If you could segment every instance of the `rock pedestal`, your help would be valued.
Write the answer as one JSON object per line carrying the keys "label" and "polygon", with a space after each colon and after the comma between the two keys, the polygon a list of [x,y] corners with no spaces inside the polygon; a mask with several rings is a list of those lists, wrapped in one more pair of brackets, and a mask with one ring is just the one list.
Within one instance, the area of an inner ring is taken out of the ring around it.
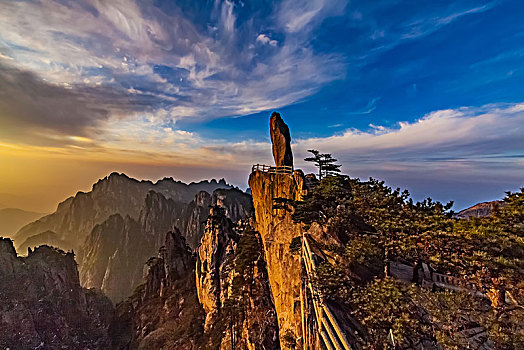
{"label": "rock pedestal", "polygon": [[[294,223],[291,217],[291,213],[282,209],[273,209],[274,198],[285,198],[291,200],[301,200],[304,188],[304,180],[302,172],[296,170],[293,176],[286,174],[276,174],[261,172],[253,172],[249,179],[249,184],[252,191],[256,217],[256,228],[262,238],[267,265],[268,274],[278,319],[280,337],[291,338],[298,342],[302,337],[300,300],[301,270],[300,256],[291,254],[289,247],[293,238],[301,236],[302,226]],[[281,342],[283,349],[288,349],[285,343]]]}

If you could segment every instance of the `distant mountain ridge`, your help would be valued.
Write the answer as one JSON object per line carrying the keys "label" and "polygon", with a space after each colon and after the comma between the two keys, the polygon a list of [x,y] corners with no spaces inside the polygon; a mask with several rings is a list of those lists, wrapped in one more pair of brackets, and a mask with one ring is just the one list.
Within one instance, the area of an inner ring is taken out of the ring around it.
{"label": "distant mountain ridge", "polygon": [[504,202],[499,200],[495,200],[497,201],[484,202],[476,204],[468,208],[462,210],[455,214],[454,217],[460,219],[468,219],[472,217],[483,217],[490,216],[496,207],[503,206]]}
{"label": "distant mountain ridge", "polygon": [[16,208],[4,208],[0,210],[0,234],[7,236],[11,236],[15,234],[19,229],[31,222],[45,215],[44,213],[40,213]]}
{"label": "distant mountain ridge", "polygon": [[[90,192],[79,192],[73,197],[67,199],[59,204],[55,212],[45,216],[23,227],[13,236],[18,248],[28,239],[47,231],[51,231],[56,234],[56,239],[65,242],[67,247],[80,248],[95,225],[100,224],[114,214],[119,214],[123,217],[129,216],[134,219],[138,219],[142,205],[149,191],[154,191],[160,193],[165,197],[181,203],[189,203],[199,191],[206,191],[212,193],[215,189],[222,188],[227,189],[232,187],[224,179],[207,181],[195,182],[188,184],[169,178],[165,178],[155,182],[143,180],[141,181],[131,178],[124,174],[114,172],[94,184]],[[45,243],[34,239],[32,243],[36,245]]]}

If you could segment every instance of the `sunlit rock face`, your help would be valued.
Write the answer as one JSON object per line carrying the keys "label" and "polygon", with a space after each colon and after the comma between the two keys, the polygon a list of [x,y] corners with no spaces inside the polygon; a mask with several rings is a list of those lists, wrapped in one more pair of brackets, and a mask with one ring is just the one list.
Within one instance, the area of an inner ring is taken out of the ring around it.
{"label": "sunlit rock face", "polygon": [[214,180],[188,184],[176,181],[171,178],[165,178],[154,183],[150,181],[138,181],[123,174],[113,173],[94,184],[90,192],[80,192],[59,204],[55,212],[44,217],[21,228],[14,237],[17,248],[32,237],[29,241],[33,247],[42,244],[47,244],[46,237],[40,234],[47,231],[52,231],[55,235],[54,242],[62,249],[74,248],[78,255],[77,259],[81,260],[83,255],[81,249],[87,237],[95,226],[102,223],[112,215],[119,214],[124,218],[128,216],[137,221],[143,208],[144,201],[151,190],[161,194],[166,198],[185,204],[191,202],[196,194],[202,190],[210,193],[219,188],[231,188],[223,179],[219,181]]}
{"label": "sunlit rock face", "polygon": [[[289,247],[293,238],[301,235],[301,226],[293,222],[291,218],[291,212],[283,209],[273,209],[274,199],[279,198],[294,200],[300,200],[305,189],[304,176],[301,171],[296,171],[292,174],[274,174],[255,170],[250,176],[249,181],[255,212],[256,223],[255,228],[260,233],[263,243],[265,258],[267,262],[268,275],[277,314],[279,327],[279,334],[288,338],[292,337],[297,340],[302,337],[300,300],[301,270],[301,265],[299,256],[291,254]],[[276,165],[286,165],[293,166],[289,130],[278,113],[273,113],[270,122],[271,139],[273,144],[273,152]]]}
{"label": "sunlit rock face", "polygon": [[280,335],[292,335],[295,339],[302,338],[300,300],[301,268],[300,257],[292,254],[288,249],[293,238],[301,235],[301,226],[292,222],[291,213],[282,209],[273,209],[273,198],[282,198],[297,200],[301,199],[304,184],[301,172],[297,172],[293,175],[281,174],[273,174],[261,172],[253,172],[248,180],[252,193],[256,219],[256,230],[260,233],[263,243],[264,251],[267,263],[268,274],[278,319]]}
{"label": "sunlit rock face", "polygon": [[223,216],[215,215],[212,210],[210,218],[207,220],[205,231],[200,246],[197,251],[196,279],[198,295],[200,301],[206,313],[206,318],[205,327],[206,331],[210,330],[217,318],[221,307],[223,305],[228,293],[228,286],[231,282],[234,265],[234,255],[238,238],[232,227],[232,222]]}
{"label": "sunlit rock face", "polygon": [[281,117],[279,113],[273,112],[270,119],[270,134],[272,145],[273,156],[275,161],[275,166],[293,166],[293,157],[291,147],[291,139],[289,129],[288,127]]}
{"label": "sunlit rock face", "polygon": [[237,348],[260,349],[280,349],[279,340],[278,325],[267,274],[267,270],[260,237],[248,224],[236,228],[220,209],[213,208],[210,216],[206,223],[206,228],[197,252],[196,278],[198,297],[206,313],[205,328],[206,345],[210,348],[228,349]]}
{"label": "sunlit rock face", "polygon": [[163,245],[166,232],[179,228],[191,249],[195,249],[198,245],[204,231],[204,224],[207,218],[210,206],[219,204],[225,208],[226,216],[236,219],[246,218],[252,211],[252,204],[250,196],[237,189],[219,189],[214,191],[212,195],[204,191],[199,192],[189,204],[174,201],[160,193],[150,191],[146,197],[137,220],[129,216],[124,217],[119,214],[112,215],[102,223],[95,226],[82,248],[84,256],[80,264],[81,280],[84,286],[99,288],[116,303],[129,295],[141,283],[143,274],[143,267],[150,257],[155,255],[159,248]]}
{"label": "sunlit rock face", "polygon": [[489,202],[485,202],[479,203],[463,210],[454,215],[455,218],[462,219],[468,219],[472,217],[483,217],[490,216],[495,209],[495,208],[502,207],[506,204],[502,201],[493,201]]}
{"label": "sunlit rock face", "polygon": [[108,349],[110,343],[108,328],[113,315],[113,308],[109,299],[99,292],[85,289],[80,286],[77,267],[73,253],[69,253],[47,246],[41,246],[30,252],[27,257],[18,257],[11,240],[0,238],[0,320],[0,349]]}

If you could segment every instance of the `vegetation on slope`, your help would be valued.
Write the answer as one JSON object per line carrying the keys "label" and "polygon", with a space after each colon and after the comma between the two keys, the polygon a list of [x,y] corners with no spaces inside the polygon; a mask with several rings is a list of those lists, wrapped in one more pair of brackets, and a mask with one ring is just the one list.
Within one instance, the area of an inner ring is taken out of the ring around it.
{"label": "vegetation on slope", "polygon": [[[524,343],[523,314],[524,292],[524,189],[515,193],[507,193],[504,206],[498,207],[490,217],[463,220],[453,219],[451,209],[452,203],[444,204],[428,199],[421,202],[412,202],[408,192],[390,188],[380,181],[372,179],[366,182],[344,176],[326,176],[311,189],[303,201],[294,203],[294,220],[304,224],[306,230],[316,224],[337,243],[316,243],[330,258],[321,263],[314,278],[324,297],[350,307],[354,316],[368,331],[360,335],[362,343],[369,349],[425,347],[438,344],[446,348],[465,348],[471,340],[464,330],[479,328],[487,332],[488,339],[483,342],[488,346],[500,349],[517,349]],[[467,291],[455,292],[423,289],[417,277],[413,275],[413,284],[398,281],[388,275],[391,261],[400,261],[418,268],[422,262],[427,263],[437,272],[457,277],[475,286],[479,292],[476,296]],[[301,248],[296,242],[290,249],[296,251]],[[505,296],[513,301],[511,305],[504,301]]]}

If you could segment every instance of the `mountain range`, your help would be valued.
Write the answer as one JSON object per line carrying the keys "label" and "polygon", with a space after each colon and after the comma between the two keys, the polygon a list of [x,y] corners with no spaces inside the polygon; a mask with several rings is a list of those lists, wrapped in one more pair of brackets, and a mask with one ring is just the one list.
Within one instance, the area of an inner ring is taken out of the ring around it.
{"label": "mountain range", "polygon": [[[443,205],[429,200],[415,204],[375,179],[365,182],[340,175],[320,179],[293,168],[289,130],[277,112],[271,116],[270,125],[275,165],[252,170],[248,193],[228,185],[223,179],[186,184],[168,177],[156,182],[137,180],[115,172],[95,183],[90,192],[79,192],[58,205],[56,211],[20,228],[13,239],[0,238],[0,330],[0,347],[12,349],[255,349],[350,349],[373,343],[405,349],[441,349],[451,337],[473,349],[494,349],[495,344],[488,335],[490,325],[469,311],[478,303],[481,316],[506,304],[512,308],[504,317],[517,338],[524,327],[517,306],[522,297],[518,288],[522,250],[513,236],[521,233],[520,198],[517,193],[503,203],[482,203],[459,213],[454,219]],[[479,265],[503,261],[508,285],[503,285],[495,278],[486,279],[481,289],[475,289],[472,282],[450,274],[468,270],[454,270],[457,243],[463,244],[458,251],[465,258],[470,250],[483,248],[471,256],[483,258],[494,254],[502,259],[480,260]],[[512,225],[503,232],[510,238],[501,246],[496,240],[503,235],[490,236],[491,241],[469,240],[474,233],[491,234],[489,215],[497,215],[499,207],[512,209],[492,222],[498,225],[506,219]],[[443,305],[452,305],[457,316],[452,322]],[[386,256],[380,245],[386,242],[387,248],[399,254]],[[452,329],[443,341],[441,328]],[[449,269],[446,274],[436,271],[436,266]],[[451,236],[450,227],[457,229],[457,235]],[[416,233],[388,235],[384,232]],[[434,254],[424,262],[425,254]]]}
{"label": "mountain range", "polygon": [[0,210],[0,234],[6,236],[11,236],[15,234],[19,229],[28,224],[45,215],[45,214],[36,212],[28,211],[16,208],[4,208]]}

